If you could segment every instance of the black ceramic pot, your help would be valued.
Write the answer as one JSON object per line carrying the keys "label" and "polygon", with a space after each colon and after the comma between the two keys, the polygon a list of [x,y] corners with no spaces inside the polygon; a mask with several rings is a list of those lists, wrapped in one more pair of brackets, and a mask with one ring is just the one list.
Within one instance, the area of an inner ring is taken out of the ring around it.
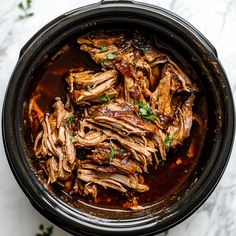
{"label": "black ceramic pot", "polygon": [[[127,1],[104,1],[100,3],[87,6],[69,12],[55,19],[43,28],[26,43],[21,52],[19,60],[12,75],[5,97],[2,120],[4,145],[9,164],[16,179],[34,207],[44,216],[60,227],[73,234],[78,235],[152,235],[163,231],[181,222],[194,212],[207,198],[216,186],[224,171],[228,161],[234,137],[234,109],[232,96],[226,75],[217,57],[216,51],[206,38],[191,25],[176,15],[164,9],[155,6]],[[211,109],[209,113],[210,120],[208,130],[207,143],[203,149],[204,160],[199,163],[197,175],[192,175],[188,189],[180,197],[169,202],[160,208],[158,204],[148,207],[142,211],[135,212],[107,210],[93,207],[87,204],[80,203],[79,207],[76,209],[46,190],[38,180],[30,165],[25,143],[22,133],[23,119],[23,110],[26,105],[25,94],[31,85],[32,75],[45,56],[72,35],[81,34],[98,28],[140,28],[159,36],[168,45],[182,52],[187,60],[191,61],[192,65],[201,75],[203,87],[208,95],[208,104]]]}

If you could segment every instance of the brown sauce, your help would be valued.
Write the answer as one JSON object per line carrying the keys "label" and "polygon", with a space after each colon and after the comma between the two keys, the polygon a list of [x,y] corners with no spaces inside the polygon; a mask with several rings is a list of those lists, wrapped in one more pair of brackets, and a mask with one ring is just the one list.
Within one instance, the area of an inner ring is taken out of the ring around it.
{"label": "brown sauce", "polygon": [[[197,97],[194,108],[194,113],[199,116],[200,122],[194,121],[190,137],[185,141],[184,145],[175,150],[168,153],[168,160],[163,166],[159,165],[157,169],[151,169],[149,173],[144,174],[146,184],[150,187],[149,191],[142,193],[135,193],[141,205],[147,205],[162,201],[162,200],[176,196],[181,192],[186,191],[190,186],[194,178],[194,174],[198,165],[200,158],[204,158],[201,155],[206,134],[207,118],[207,101],[206,96],[202,95]],[[36,93],[41,95],[37,100],[37,103],[44,113],[51,112],[50,108],[55,97],[60,97],[65,100],[65,96],[67,87],[65,81],[65,77],[70,69],[81,67],[88,69],[97,67],[93,61],[88,57],[86,53],[80,50],[78,45],[74,42],[70,44],[71,48],[66,52],[58,57],[53,61],[51,61],[50,56],[38,69],[34,75],[34,83],[28,95],[29,99]],[[110,208],[112,203],[112,208],[121,208],[123,203],[127,200],[126,195],[119,193],[114,190],[108,190],[104,191],[102,187],[98,187],[99,192],[96,201],[89,197],[85,198],[80,196],[76,196],[77,199],[91,203],[102,207],[106,207]],[[54,184],[52,190],[58,195],[63,195],[61,188],[58,184]],[[25,130],[25,138],[28,139],[30,133],[34,133],[28,126]],[[32,150],[33,142],[27,142],[29,150]],[[37,171],[37,166],[33,164],[36,169]],[[187,154],[191,151],[191,155]]]}

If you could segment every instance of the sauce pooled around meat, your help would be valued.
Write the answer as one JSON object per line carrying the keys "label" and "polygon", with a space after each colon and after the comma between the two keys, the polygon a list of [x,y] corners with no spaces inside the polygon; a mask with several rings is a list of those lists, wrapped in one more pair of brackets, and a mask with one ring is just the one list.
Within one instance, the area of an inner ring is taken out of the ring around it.
{"label": "sauce pooled around meat", "polygon": [[[147,39],[139,32],[128,33],[120,32],[97,31],[78,37],[76,47],[68,44],[54,56],[49,65],[54,68],[37,86],[31,97],[29,105],[29,118],[34,138],[34,147],[35,159],[38,165],[37,170],[49,186],[58,186],[74,199],[83,199],[95,204],[107,206],[112,202],[114,206],[136,210],[141,209],[144,205],[161,199],[168,194],[173,193],[183,184],[198,159],[196,149],[202,147],[198,136],[203,134],[202,128],[194,128],[195,136],[190,138],[190,132],[194,123],[207,125],[192,111],[200,89],[170,55],[156,47],[152,40]],[[46,82],[50,76],[51,82],[51,87],[47,87]],[[88,62],[84,63],[78,63],[80,57]],[[55,76],[55,84],[51,81]],[[56,83],[60,84],[59,88]]]}

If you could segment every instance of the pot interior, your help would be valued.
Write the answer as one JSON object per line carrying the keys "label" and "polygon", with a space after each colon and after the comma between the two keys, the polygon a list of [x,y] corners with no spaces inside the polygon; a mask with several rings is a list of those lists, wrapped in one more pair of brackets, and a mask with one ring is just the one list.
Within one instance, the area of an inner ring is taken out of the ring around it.
{"label": "pot interior", "polygon": [[[24,144],[24,150],[30,164],[27,168],[36,175],[35,180],[36,184],[42,186],[42,184],[38,179],[38,166],[35,160],[33,149],[32,130],[29,125],[29,119],[28,112],[30,99],[36,90],[43,92],[37,101],[45,113],[50,111],[54,96],[58,96],[65,100],[66,85],[64,79],[69,69],[81,66],[88,68],[98,68],[95,64],[87,58],[86,53],[82,52],[76,42],[77,37],[85,33],[98,30],[115,30],[128,32],[137,30],[151,37],[159,49],[168,52],[190,76],[200,89],[193,109],[196,115],[191,132],[190,138],[185,141],[184,145],[172,152],[168,153],[169,158],[166,165],[150,173],[150,183],[152,187],[149,193],[142,193],[139,197],[144,209],[139,211],[124,210],[119,205],[123,200],[122,196],[110,193],[109,197],[113,201],[103,201],[97,204],[79,197],[73,198],[64,192],[60,186],[54,185],[47,194],[56,199],[58,203],[80,214],[90,215],[104,219],[124,221],[131,219],[145,218],[151,216],[160,221],[176,214],[182,208],[183,204],[188,204],[190,200],[196,197],[196,192],[201,193],[200,187],[216,161],[216,157],[212,154],[221,141],[221,133],[219,129],[219,123],[218,114],[223,114],[222,106],[212,70],[207,64],[206,58],[203,58],[203,54],[190,39],[188,34],[179,33],[178,29],[170,21],[168,26],[165,22],[154,22],[146,16],[140,16],[132,15],[121,15],[90,16],[89,23],[86,18],[82,21],[78,20],[57,31],[52,38],[41,42],[41,49],[35,52],[34,57],[28,63],[28,68],[24,75],[25,82],[22,94],[21,127],[22,140]],[[71,50],[52,61],[56,53],[66,44],[70,44]],[[183,162],[178,168],[176,161],[180,156]],[[191,144],[193,156],[188,158],[188,151]],[[48,191],[47,187],[43,187],[43,191]]]}

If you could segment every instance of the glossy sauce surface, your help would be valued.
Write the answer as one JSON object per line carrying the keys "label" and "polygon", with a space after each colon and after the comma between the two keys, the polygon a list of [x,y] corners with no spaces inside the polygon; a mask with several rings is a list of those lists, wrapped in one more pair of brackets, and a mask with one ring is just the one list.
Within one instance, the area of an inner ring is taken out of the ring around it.
{"label": "glossy sauce surface", "polygon": [[[194,178],[195,173],[197,170],[198,163],[201,158],[206,158],[201,156],[207,128],[207,119],[208,115],[207,110],[207,98],[202,94],[198,95],[193,109],[198,121],[193,121],[193,125],[190,137],[185,141],[184,145],[168,153],[167,156],[168,161],[162,165],[159,165],[157,169],[153,168],[149,173],[144,174],[146,184],[150,187],[149,191],[142,193],[135,193],[140,204],[145,206],[157,202],[173,197],[177,196],[180,192],[185,191],[189,188]],[[44,113],[51,112],[50,108],[53,102],[55,97],[61,97],[65,102],[65,95],[67,91],[67,86],[65,82],[65,78],[71,68],[72,69],[82,67],[89,69],[98,70],[99,68],[87,55],[86,53],[80,50],[78,45],[74,42],[71,42],[69,50],[52,61],[50,57],[44,61],[34,74],[33,84],[28,94],[29,99],[38,94],[37,103],[40,108]],[[127,196],[113,190],[108,190],[104,191],[103,187],[98,187],[98,196],[95,201],[89,197],[85,198],[80,196],[72,196],[73,201],[79,199],[102,207],[115,208],[122,208],[123,203],[127,200]],[[64,192],[62,187],[55,183],[51,189],[59,196],[63,197]],[[25,129],[25,138],[28,139],[30,133],[35,134],[35,127],[29,127]],[[33,144],[32,140],[28,144],[28,148],[32,150]],[[37,164],[33,163],[34,167],[37,172]]]}

